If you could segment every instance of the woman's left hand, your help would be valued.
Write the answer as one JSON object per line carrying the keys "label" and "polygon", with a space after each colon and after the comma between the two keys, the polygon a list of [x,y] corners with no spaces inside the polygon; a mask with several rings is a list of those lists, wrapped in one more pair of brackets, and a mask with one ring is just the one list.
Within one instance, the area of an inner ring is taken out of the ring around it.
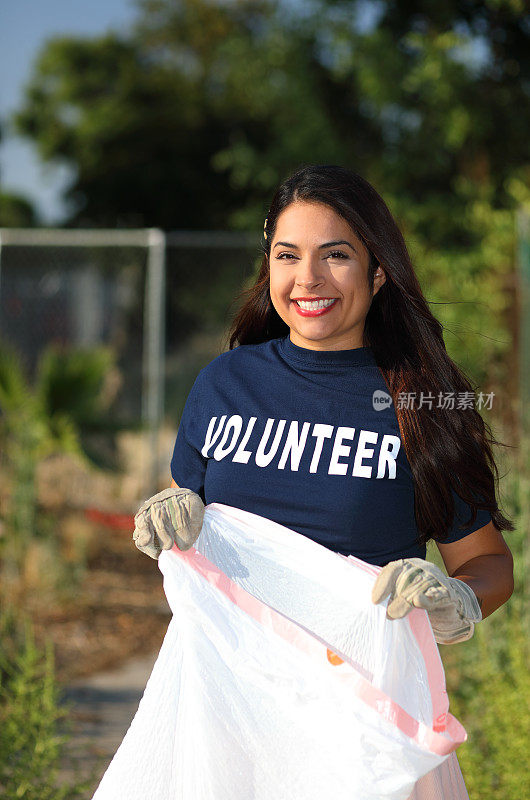
{"label": "woman's left hand", "polygon": [[378,576],[372,590],[372,602],[377,603],[390,595],[387,610],[387,618],[394,619],[403,617],[411,611],[414,606],[427,610],[436,642],[443,644],[451,644],[469,639],[474,635],[474,624],[482,620],[482,615],[477,598],[471,587],[459,579],[448,577],[434,564],[419,558],[407,558],[390,562],[384,567]]}

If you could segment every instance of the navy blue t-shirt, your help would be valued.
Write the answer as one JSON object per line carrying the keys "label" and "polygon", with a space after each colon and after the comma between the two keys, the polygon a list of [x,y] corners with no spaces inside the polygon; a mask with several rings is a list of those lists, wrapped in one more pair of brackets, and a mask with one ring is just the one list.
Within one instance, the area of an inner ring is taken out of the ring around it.
{"label": "navy blue t-shirt", "polygon": [[[414,488],[411,470],[402,442],[394,405],[370,347],[333,351],[316,351],[293,344],[289,335],[255,345],[242,345],[218,356],[199,372],[187,399],[176,438],[170,472],[178,486],[196,491],[206,504],[218,502],[261,515],[302,534],[328,548],[382,566],[394,559],[409,557],[425,558],[426,548],[418,543],[418,533],[414,512]],[[470,507],[454,492],[457,516],[445,542],[455,541],[486,525],[492,518],[488,511],[479,509],[474,523],[461,530],[459,526],[470,518]]]}

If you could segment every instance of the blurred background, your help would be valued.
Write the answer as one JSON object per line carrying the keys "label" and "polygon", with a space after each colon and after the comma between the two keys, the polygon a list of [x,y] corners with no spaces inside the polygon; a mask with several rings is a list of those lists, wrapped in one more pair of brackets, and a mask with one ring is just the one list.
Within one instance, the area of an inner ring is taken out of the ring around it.
{"label": "blurred background", "polygon": [[[0,13],[0,788],[5,799],[89,798],[131,720],[170,618],[156,562],[137,552],[132,541],[133,515],[143,500],[171,483],[169,464],[182,408],[197,372],[224,349],[239,290],[253,283],[258,266],[263,222],[276,185],[302,163],[336,163],[350,167],[368,179],[383,196],[402,229],[426,297],[443,325],[448,353],[493,402],[482,412],[499,441],[500,503],[517,527],[505,536],[516,560],[516,589],[510,601],[476,629],[474,639],[455,647],[441,647],[452,710],[469,734],[458,755],[471,800],[530,797],[527,736],[530,698],[528,670],[528,535],[530,519],[530,12],[524,0],[401,2],[368,0],[71,0],[3,0]],[[432,547],[427,557],[441,563]]]}

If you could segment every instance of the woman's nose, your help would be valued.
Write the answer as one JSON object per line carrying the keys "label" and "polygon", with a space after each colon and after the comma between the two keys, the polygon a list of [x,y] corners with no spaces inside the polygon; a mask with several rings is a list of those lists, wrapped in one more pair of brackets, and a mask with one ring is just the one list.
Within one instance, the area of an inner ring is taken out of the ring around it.
{"label": "woman's nose", "polygon": [[323,280],[321,280],[317,278],[313,279],[315,280],[309,281],[296,281],[296,284],[302,288],[306,289],[310,289],[316,286],[323,284]]}
{"label": "woman's nose", "polygon": [[325,281],[318,264],[317,264],[310,259],[305,262],[299,262],[299,268],[296,274],[296,282],[299,286],[308,287],[321,284]]}

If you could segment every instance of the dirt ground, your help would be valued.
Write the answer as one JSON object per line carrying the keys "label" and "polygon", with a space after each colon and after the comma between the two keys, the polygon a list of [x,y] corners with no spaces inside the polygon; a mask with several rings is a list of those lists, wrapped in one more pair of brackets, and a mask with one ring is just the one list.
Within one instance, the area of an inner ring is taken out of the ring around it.
{"label": "dirt ground", "polygon": [[[60,684],[65,685],[76,679],[117,667],[134,657],[151,654],[159,650],[171,616],[163,590],[162,577],[157,561],[140,552],[133,543],[134,514],[146,497],[145,478],[148,443],[144,434],[125,431],[119,438],[121,471],[112,472],[93,468],[77,456],[56,454],[39,463],[37,470],[37,534],[25,545],[21,596],[11,601],[30,618],[38,645],[50,638],[54,646],[56,676]],[[175,431],[168,427],[160,432],[160,488],[171,485],[167,455]],[[11,497],[10,474],[0,474],[0,507],[7,516]]]}
{"label": "dirt ground", "polygon": [[100,536],[105,538],[105,548],[88,561],[86,573],[79,585],[74,597],[56,604],[40,602],[38,596],[29,605],[37,641],[41,642],[48,636],[54,643],[56,672],[59,683],[65,685],[78,678],[116,667],[133,657],[152,653],[159,650],[170,619],[171,613],[163,591],[162,578],[157,562],[139,551],[134,545],[131,532],[100,528]]}

